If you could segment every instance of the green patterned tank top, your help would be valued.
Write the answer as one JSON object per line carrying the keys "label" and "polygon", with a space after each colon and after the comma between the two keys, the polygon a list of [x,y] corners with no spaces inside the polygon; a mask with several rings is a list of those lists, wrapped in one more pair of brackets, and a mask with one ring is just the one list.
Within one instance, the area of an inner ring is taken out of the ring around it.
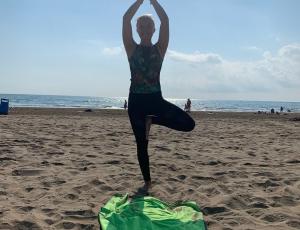
{"label": "green patterned tank top", "polygon": [[147,46],[137,45],[135,50],[129,60],[131,75],[131,81],[130,92],[135,93],[145,94],[159,92],[161,91],[160,80],[160,73],[163,60],[159,52],[157,45]]}

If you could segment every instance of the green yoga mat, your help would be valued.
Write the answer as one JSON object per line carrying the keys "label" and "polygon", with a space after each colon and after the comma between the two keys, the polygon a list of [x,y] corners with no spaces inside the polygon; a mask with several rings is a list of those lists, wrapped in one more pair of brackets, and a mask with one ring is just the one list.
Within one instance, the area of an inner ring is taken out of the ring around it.
{"label": "green yoga mat", "polygon": [[128,194],[125,195],[115,195],[107,202],[105,206],[101,208],[98,215],[98,219],[100,224],[100,229],[105,230],[206,230],[205,223],[203,219],[203,215],[196,203],[191,201],[179,202],[172,205],[161,201],[151,196],[135,198],[130,201],[128,199]]}

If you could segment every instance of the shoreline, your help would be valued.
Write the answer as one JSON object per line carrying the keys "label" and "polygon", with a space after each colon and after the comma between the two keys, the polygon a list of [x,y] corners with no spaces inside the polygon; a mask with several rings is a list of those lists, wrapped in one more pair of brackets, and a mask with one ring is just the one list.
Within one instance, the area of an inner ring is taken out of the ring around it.
{"label": "shoreline", "polygon": [[[128,111],[121,108],[116,108],[118,109],[112,108],[113,109],[105,108],[100,108],[80,107],[11,107],[9,111],[9,114],[16,114],[25,113],[23,114],[29,113],[35,111],[38,115],[38,111],[43,113],[48,111],[49,112],[67,112],[65,111],[82,112],[89,113],[84,110],[92,110],[90,113],[98,113],[102,112],[106,113],[108,112],[115,113],[119,114],[120,112],[124,112]],[[300,111],[292,112],[283,112],[276,114],[277,113],[272,114],[269,112],[260,111],[262,113],[258,113],[259,111],[219,111],[213,110],[199,111],[195,111],[191,110],[190,114],[215,114],[213,113],[220,114],[251,114],[260,115],[283,116],[296,115],[300,115]]]}

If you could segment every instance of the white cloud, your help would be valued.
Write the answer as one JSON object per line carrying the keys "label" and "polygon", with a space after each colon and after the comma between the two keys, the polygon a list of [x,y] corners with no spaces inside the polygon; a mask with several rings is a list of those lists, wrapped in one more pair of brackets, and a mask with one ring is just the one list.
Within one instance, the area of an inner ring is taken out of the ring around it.
{"label": "white cloud", "polygon": [[112,56],[119,55],[123,52],[123,48],[119,46],[115,47],[107,47],[102,50],[102,54]]}
{"label": "white cloud", "polygon": [[[284,97],[290,95],[287,100],[300,100],[300,43],[296,43],[281,47],[275,54],[269,51],[265,51],[255,46],[247,47],[251,50],[260,50],[262,54],[260,59],[253,61],[237,61],[228,60],[219,54],[213,53],[202,53],[198,51],[191,53],[184,53],[173,50],[168,51],[166,57],[166,62],[164,63],[162,75],[162,84],[164,88],[169,95],[196,95],[204,96],[211,95],[207,98],[217,97],[217,99],[227,98],[240,99],[247,99],[252,98],[256,99],[269,98],[274,98],[279,99]],[[116,56],[125,55],[124,47],[120,46],[102,48],[102,55],[115,57]],[[264,95],[260,98],[256,95]]]}
{"label": "white cloud", "polygon": [[[267,93],[270,95],[276,95],[277,92],[289,92],[293,91],[294,95],[298,96],[297,100],[300,100],[300,42],[281,47],[275,55],[267,51],[263,53],[261,59],[254,61],[233,61],[227,60],[218,54],[195,52],[191,54],[182,53],[172,50],[167,53],[168,64],[170,64],[169,69],[173,66],[173,70],[167,70],[168,74],[164,80],[168,87],[176,89],[189,89],[189,91],[208,93],[218,92],[221,93],[236,92],[253,94],[258,93]],[[172,65],[172,61],[180,62],[181,64]],[[184,76],[178,73],[184,72]],[[189,68],[192,64],[193,68]],[[299,91],[299,93],[294,93]]]}
{"label": "white cloud", "polygon": [[105,56],[117,56],[121,54],[125,51],[123,46],[112,46],[110,47],[107,42],[100,40],[96,40],[91,39],[87,40],[82,40],[81,42],[84,50],[89,54],[97,54],[97,55],[101,54]]}
{"label": "white cloud", "polygon": [[300,44],[291,44],[283,47],[279,50],[278,55],[283,58],[290,59],[288,60],[294,61],[300,63]]}
{"label": "white cloud", "polygon": [[169,51],[168,52],[168,57],[176,61],[181,61],[195,63],[202,63],[217,64],[222,62],[222,58],[219,55],[211,53],[207,53],[205,54],[198,51],[192,54],[186,54],[171,50]]}
{"label": "white cloud", "polygon": [[256,46],[245,46],[247,47],[242,47],[242,49],[249,51],[256,52],[260,52],[264,51],[260,48]]}

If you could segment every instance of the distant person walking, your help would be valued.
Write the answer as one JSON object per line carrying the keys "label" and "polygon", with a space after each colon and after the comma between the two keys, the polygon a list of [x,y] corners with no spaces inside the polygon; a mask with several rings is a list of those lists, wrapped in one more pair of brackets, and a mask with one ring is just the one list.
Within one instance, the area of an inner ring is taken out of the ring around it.
{"label": "distant person walking", "polygon": [[284,109],[281,105],[280,110],[280,112],[283,112]]}
{"label": "distant person walking", "polygon": [[141,40],[139,44],[134,41],[132,31],[131,20],[139,8],[143,4],[143,0],[136,0],[126,12],[123,18],[123,40],[129,62],[131,74],[131,81],[128,106],[128,114],[135,137],[137,146],[137,154],[140,167],[145,183],[142,189],[147,192],[151,185],[151,181],[148,151],[148,136],[151,124],[161,125],[175,130],[188,132],[194,129],[195,123],[191,117],[181,109],[165,100],[162,95],[160,83],[160,73],[162,65],[167,49],[169,41],[169,20],[167,14],[157,0],[149,0],[154,8],[161,22],[159,32],[159,36],[158,41],[153,45],[152,38],[155,31],[155,24],[153,18],[148,15],[140,16],[137,20],[137,32]]}
{"label": "distant person walking", "polygon": [[191,112],[191,101],[188,97],[187,102],[187,107],[188,111],[186,112]]}
{"label": "distant person walking", "polygon": [[184,109],[186,112],[191,112],[191,100],[188,98],[186,103]]}
{"label": "distant person walking", "polygon": [[123,106],[126,111],[128,106],[127,104],[127,100],[125,100],[124,105],[125,106]]}

